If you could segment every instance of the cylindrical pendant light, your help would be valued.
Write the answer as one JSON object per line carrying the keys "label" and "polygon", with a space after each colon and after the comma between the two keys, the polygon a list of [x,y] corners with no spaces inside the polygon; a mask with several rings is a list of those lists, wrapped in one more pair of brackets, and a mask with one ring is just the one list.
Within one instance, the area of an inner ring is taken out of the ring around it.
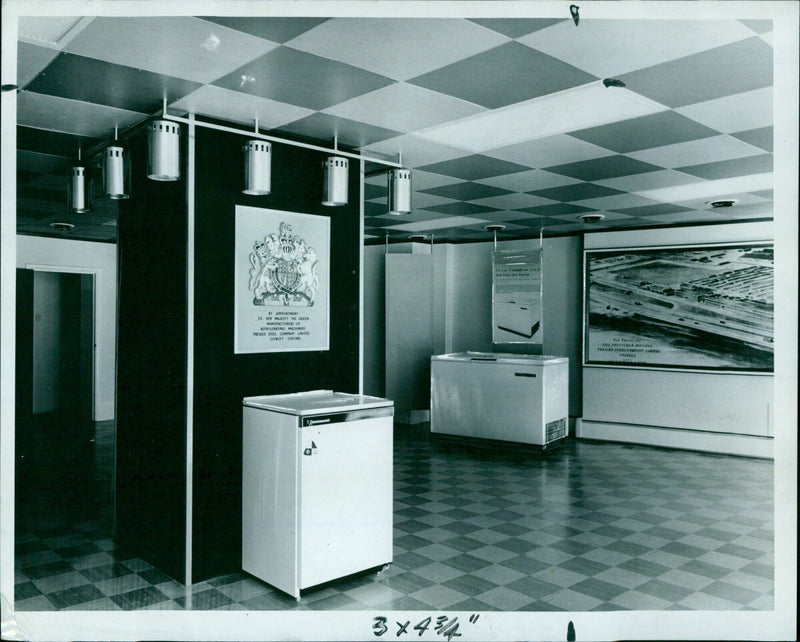
{"label": "cylindrical pendant light", "polygon": [[104,195],[112,199],[126,199],[130,197],[130,164],[128,156],[124,149],[117,145],[111,145],[104,150],[103,155],[103,191]]}
{"label": "cylindrical pendant light", "polygon": [[252,195],[268,195],[271,191],[271,143],[263,140],[248,140],[243,147],[244,159],[245,188],[241,191],[245,194]]}
{"label": "cylindrical pendant light", "polygon": [[175,181],[180,179],[180,126],[173,122],[165,120],[153,120],[148,127],[148,178],[159,181]]}
{"label": "cylindrical pendant light", "polygon": [[324,163],[323,186],[323,194],[322,205],[329,206],[342,206],[347,204],[348,200],[348,172],[349,162],[347,158],[336,156],[332,156],[327,158]]}
{"label": "cylindrical pendant light", "polygon": [[70,168],[70,172],[68,176],[68,200],[71,212],[76,213],[85,213],[91,211],[93,198],[88,167],[81,162],[81,151],[79,148],[78,153],[78,161]]}
{"label": "cylindrical pendant light", "polygon": [[388,175],[388,213],[391,215],[399,215],[411,213],[411,173],[409,169],[405,168],[397,168],[391,170]]}

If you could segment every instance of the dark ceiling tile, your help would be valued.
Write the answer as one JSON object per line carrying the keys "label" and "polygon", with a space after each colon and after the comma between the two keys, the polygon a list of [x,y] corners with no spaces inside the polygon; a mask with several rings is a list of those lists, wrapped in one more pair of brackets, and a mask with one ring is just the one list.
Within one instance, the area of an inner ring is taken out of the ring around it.
{"label": "dark ceiling tile", "polygon": [[448,198],[468,201],[514,193],[508,190],[472,182],[464,182],[427,189],[420,192]]}
{"label": "dark ceiling tile", "polygon": [[492,109],[560,91],[596,80],[594,76],[552,57],[516,42],[510,42],[412,79],[409,83],[462,99]]}
{"label": "dark ceiling tile", "polygon": [[625,153],[705,138],[718,135],[717,131],[672,111],[666,111],[600,126],[569,132],[571,136],[620,153]]}
{"label": "dark ceiling tile", "polygon": [[391,79],[344,63],[289,48],[285,46],[280,46],[214,82],[216,86],[311,109],[320,110],[381,88],[392,83]]}
{"label": "dark ceiling tile", "polygon": [[773,30],[773,21],[765,19],[756,19],[750,20],[744,19],[739,21],[756,33],[759,34],[767,33]]}
{"label": "dark ceiling tile", "polygon": [[77,159],[79,146],[84,152],[103,141],[101,139],[86,137],[17,125],[17,149],[36,152],[53,156],[62,156],[68,159]]}
{"label": "dark ceiling tile", "polygon": [[[402,216],[396,216],[391,218],[365,217],[364,224],[365,228],[384,228],[402,224],[406,222]],[[383,214],[386,214],[386,208],[384,205],[383,210]]]}
{"label": "dark ceiling tile", "polygon": [[343,146],[358,148],[401,135],[400,132],[371,125],[328,114],[316,113],[283,126],[274,130],[320,141],[329,141],[331,147],[334,140],[334,135],[338,136],[338,143]]}
{"label": "dark ceiling tile", "polygon": [[544,198],[564,202],[581,200],[615,195],[625,193],[621,191],[592,183],[585,182],[532,191],[526,193]]}
{"label": "dark ceiling tile", "polygon": [[642,217],[669,214],[691,210],[689,208],[667,203],[659,203],[657,204],[618,209],[612,211],[635,217]]}
{"label": "dark ceiling tile", "polygon": [[[619,77],[630,90],[673,108],[680,107],[770,86],[773,82],[773,49],[759,37],[753,37],[682,58],[635,71]],[[736,73],[728,73],[721,71],[736,69]]]}
{"label": "dark ceiling tile", "polygon": [[446,161],[431,164],[419,167],[419,170],[450,176],[467,180],[475,180],[504,175],[531,169],[530,167],[482,155],[471,155]]}
{"label": "dark ceiling tile", "polygon": [[329,18],[270,17],[237,17],[201,16],[202,19],[212,22],[258,37],[282,44],[294,38],[320,24],[328,20]]}
{"label": "dark ceiling tile", "polygon": [[364,182],[364,197],[365,201],[369,201],[369,200],[387,196],[387,185],[377,185],[372,183],[368,183]]}
{"label": "dark ceiling tile", "polygon": [[[551,204],[531,207],[522,209],[517,211],[521,212],[521,219],[523,214],[532,214],[539,217],[550,217],[571,214],[576,214],[595,211],[594,209],[583,206],[566,203]],[[524,224],[517,220],[511,221],[516,224]]]}
{"label": "dark ceiling tile", "polygon": [[25,87],[28,91],[114,107],[142,113],[153,113],[162,107],[163,97],[172,103],[202,86],[198,83],[68,53],[62,53]]}
{"label": "dark ceiling tile", "polygon": [[[564,225],[565,221],[562,219],[553,218],[546,216],[537,216],[537,217],[515,220],[513,222],[514,224],[528,227],[537,230],[540,228],[544,228],[559,225]],[[554,212],[553,215],[562,214],[562,212]]]}
{"label": "dark ceiling tile", "polygon": [[537,19],[511,18],[507,19],[503,18],[489,18],[487,19],[470,19],[470,21],[512,38],[518,38],[528,34],[534,32],[563,21],[562,19]]}
{"label": "dark ceiling tile", "polygon": [[679,171],[710,180],[773,172],[773,154],[763,154],[739,159],[728,160],[678,168]]}
{"label": "dark ceiling tile", "polygon": [[594,181],[661,170],[663,168],[627,157],[623,155],[612,155],[589,160],[570,163],[551,167],[543,168],[547,171],[586,181]]}
{"label": "dark ceiling tile", "polygon": [[774,190],[770,189],[768,190],[762,190],[753,192],[749,192],[752,194],[759,197],[771,200],[774,198]]}
{"label": "dark ceiling tile", "polygon": [[59,53],[57,50],[37,46],[23,41],[18,41],[17,63],[18,83],[19,87],[24,89],[27,84],[36,74],[50,63]]}
{"label": "dark ceiling tile", "polygon": [[452,215],[471,215],[487,213],[499,211],[498,209],[467,202],[456,202],[446,204],[438,205],[421,209],[425,211],[429,211]]}
{"label": "dark ceiling tile", "polygon": [[758,128],[740,132],[731,135],[745,142],[771,152],[773,151],[773,126]]}
{"label": "dark ceiling tile", "polygon": [[387,214],[388,209],[386,204],[375,203],[371,202],[364,202],[364,213],[365,217],[379,216]]}

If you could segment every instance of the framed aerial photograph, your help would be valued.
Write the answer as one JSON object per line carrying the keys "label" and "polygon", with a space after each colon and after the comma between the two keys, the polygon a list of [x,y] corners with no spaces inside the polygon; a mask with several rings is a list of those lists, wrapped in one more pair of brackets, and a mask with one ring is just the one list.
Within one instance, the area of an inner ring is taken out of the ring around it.
{"label": "framed aerial photograph", "polygon": [[774,274],[773,243],[752,242],[735,244],[584,251],[584,365],[739,371],[772,373],[774,361]]}
{"label": "framed aerial photograph", "polygon": [[252,353],[329,350],[329,279],[330,221],[329,217],[236,205],[235,262],[235,328],[234,353]]}

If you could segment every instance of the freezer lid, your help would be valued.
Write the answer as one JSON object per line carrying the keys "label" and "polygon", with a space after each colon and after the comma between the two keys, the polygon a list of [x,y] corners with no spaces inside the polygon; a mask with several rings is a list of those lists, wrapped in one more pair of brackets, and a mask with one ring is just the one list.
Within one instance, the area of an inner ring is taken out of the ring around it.
{"label": "freezer lid", "polygon": [[510,353],[502,353],[471,351],[466,352],[445,354],[431,356],[432,361],[451,361],[485,363],[502,363],[532,365],[536,365],[567,362],[569,358],[549,355],[530,355]]}
{"label": "freezer lid", "polygon": [[315,415],[326,413],[343,413],[374,408],[393,407],[393,401],[377,397],[336,392],[329,390],[316,390],[280,395],[270,395],[247,397],[243,398],[243,405],[246,406],[300,416]]}

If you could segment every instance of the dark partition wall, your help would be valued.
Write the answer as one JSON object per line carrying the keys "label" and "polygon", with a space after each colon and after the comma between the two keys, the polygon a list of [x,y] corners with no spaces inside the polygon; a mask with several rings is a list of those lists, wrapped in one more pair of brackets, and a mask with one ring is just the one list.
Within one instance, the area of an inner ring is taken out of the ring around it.
{"label": "dark partition wall", "polygon": [[[358,386],[360,228],[359,223],[359,173],[357,161],[350,160],[350,204],[333,208],[322,206],[322,164],[327,154],[283,144],[273,143],[271,195],[251,196],[242,194],[244,170],[241,149],[246,137],[198,128],[196,138],[195,241],[194,264],[194,336],[193,581],[241,569],[241,522],[242,398],[246,396],[294,392],[324,388],[356,393]],[[330,330],[328,351],[251,354],[234,354],[234,264],[235,208],[236,204],[331,217]]]}
{"label": "dark partition wall", "polygon": [[130,200],[120,202],[118,226],[118,323],[115,532],[116,543],[148,561],[180,581],[184,581],[185,555],[187,328],[186,297],[186,242],[187,216],[185,179],[175,182],[156,182],[146,178],[146,144],[143,137],[130,143],[133,161],[133,194]]}

